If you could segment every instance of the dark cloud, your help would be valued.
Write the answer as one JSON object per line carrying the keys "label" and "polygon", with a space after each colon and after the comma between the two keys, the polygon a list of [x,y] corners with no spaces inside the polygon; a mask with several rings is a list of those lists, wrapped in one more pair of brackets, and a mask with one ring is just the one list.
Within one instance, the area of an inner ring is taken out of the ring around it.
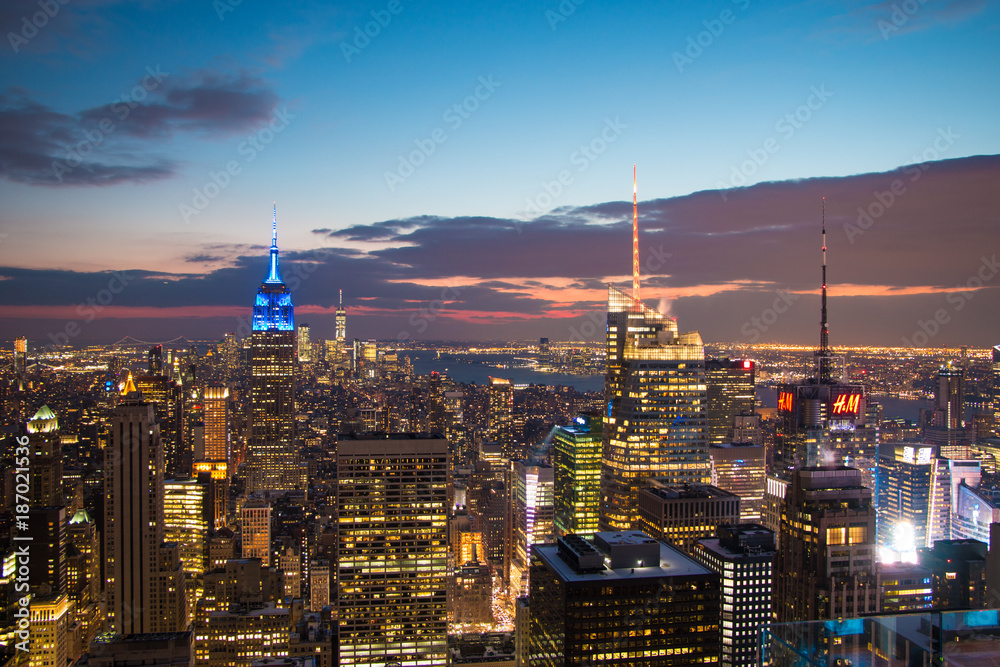
{"label": "dark cloud", "polygon": [[175,76],[151,66],[145,75],[109,104],[72,114],[58,112],[15,90],[0,96],[0,176],[14,182],[53,186],[101,186],[132,182],[141,183],[173,176],[178,168],[177,161],[149,154],[151,147],[162,145],[163,139],[179,133],[192,133],[215,137],[243,133],[266,122],[275,112],[279,98],[264,82],[244,74],[230,75],[205,71],[186,77]]}
{"label": "dark cloud", "polygon": [[[943,309],[947,322],[932,343],[995,344],[995,314],[1000,306],[1000,244],[993,192],[1000,179],[1000,156],[979,156],[906,167],[892,172],[760,184],[743,189],[701,192],[677,198],[640,202],[640,241],[644,294],[648,302],[669,309],[684,330],[699,329],[707,341],[766,341],[811,342],[818,334],[818,295],[819,282],[821,205],[825,196],[829,266],[831,330],[836,344],[898,343]],[[604,312],[605,278],[631,273],[631,202],[609,202],[553,212],[528,222],[486,217],[425,216],[360,225],[339,231],[317,230],[327,242],[377,239],[384,247],[366,252],[328,247],[282,253],[281,270],[302,320],[310,322],[320,338],[332,331],[332,315],[305,311],[335,306],[341,288],[351,315],[352,336],[487,339],[546,337],[568,340],[592,314]],[[115,297],[114,306],[250,308],[254,291],[268,269],[265,247],[215,244],[189,261],[225,261],[230,265],[203,273],[155,274],[127,269],[129,285]],[[106,287],[113,274],[1,268],[0,310],[5,306],[71,306],[87,302]],[[193,327],[190,335],[222,335],[217,320],[170,322],[172,328]],[[796,295],[776,320],[763,317],[786,290]]]}

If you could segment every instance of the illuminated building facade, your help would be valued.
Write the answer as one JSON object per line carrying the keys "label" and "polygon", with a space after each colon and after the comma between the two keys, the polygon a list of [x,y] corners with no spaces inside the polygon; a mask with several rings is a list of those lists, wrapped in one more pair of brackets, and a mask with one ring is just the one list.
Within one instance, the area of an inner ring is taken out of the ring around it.
{"label": "illuminated building facade", "polygon": [[242,559],[255,558],[260,559],[263,567],[270,566],[271,542],[271,508],[269,504],[260,500],[251,500],[243,505],[241,516],[242,550]]}
{"label": "illuminated building facade", "polygon": [[299,363],[309,363],[313,361],[312,350],[312,344],[310,338],[310,328],[308,324],[300,324],[297,329],[297,354]]}
{"label": "illuminated building facade", "polygon": [[164,516],[165,526],[164,541],[177,543],[184,573],[188,599],[188,608],[192,613],[201,594],[207,563],[208,534],[213,524],[210,482],[189,478],[164,481]]}
{"label": "illuminated building facade", "polygon": [[209,386],[204,389],[204,449],[201,461],[217,463],[229,463],[230,453],[229,388],[222,386]]}
{"label": "illuminated building facade", "polygon": [[763,520],[763,503],[766,485],[766,472],[765,450],[763,445],[735,442],[710,446],[711,474],[711,482],[713,486],[736,495],[740,500],[741,523],[757,523]]}
{"label": "illuminated building facade", "polygon": [[991,404],[993,437],[1000,438],[1000,345],[992,347],[991,358],[992,363],[991,370]]}
{"label": "illuminated building facade", "polygon": [[14,342],[13,370],[15,375],[19,377],[23,376],[26,372],[27,368],[27,339],[22,336],[16,338]]}
{"label": "illuminated building facade", "polygon": [[276,220],[273,227],[269,272],[258,290],[253,310],[250,349],[251,380],[250,401],[250,434],[248,444],[248,489],[252,492],[293,489],[299,487],[299,477],[294,446],[294,410],[295,328],[290,290],[283,282],[278,269],[278,254]]}
{"label": "illuminated building facade", "polygon": [[556,535],[578,534],[589,537],[598,531],[603,435],[603,419],[598,415],[580,415],[568,426],[557,426],[553,434],[554,502],[554,527]]}
{"label": "illuminated building facade", "polygon": [[720,604],[719,575],[679,551],[638,531],[619,533],[597,532],[592,541],[573,535],[558,538],[557,544],[540,545],[533,551],[529,613],[528,648],[531,666],[550,667],[584,664],[612,664],[632,666],[718,664],[720,651],[719,632]]}
{"label": "illuminated building facade", "polygon": [[769,626],[772,616],[772,586],[773,566],[776,550],[773,532],[756,523],[719,527],[718,538],[702,539],[697,542],[693,554],[696,560],[721,575],[721,615],[720,638],[722,648],[720,666],[725,667],[739,667],[762,664],[760,653],[760,633]]}
{"label": "illuminated building facade", "polygon": [[933,546],[933,542],[950,537],[951,492],[950,471],[947,460],[937,457],[937,448],[931,445],[887,443],[880,446],[878,473],[878,544],[888,560],[898,557],[915,556],[916,549]]}
{"label": "illuminated building facade", "polygon": [[71,604],[66,593],[54,596],[35,597],[30,602],[30,619],[31,635],[28,662],[29,667],[49,667],[66,665],[70,656],[68,648],[68,629],[71,619],[70,609]]}
{"label": "illuminated building facade", "polygon": [[531,552],[534,545],[553,542],[554,538],[554,470],[551,466],[519,460],[512,463],[513,471],[512,525],[513,541],[511,548],[510,595],[515,598],[527,594]]}
{"label": "illuminated building facade", "polygon": [[341,352],[343,352],[346,341],[346,310],[343,305],[342,296],[342,290],[339,290],[339,299],[338,306],[335,313],[335,338],[339,345]]}
{"label": "illuminated building facade", "polygon": [[280,658],[288,656],[290,637],[290,610],[286,608],[265,607],[244,612],[219,610],[211,614],[206,625],[198,630],[195,646],[195,663],[209,667],[250,666],[256,661],[266,658]]}
{"label": "illuminated building facade", "polygon": [[982,486],[974,488],[963,482],[957,488],[956,510],[952,516],[952,526],[951,535],[952,539],[967,539],[980,541],[990,547],[990,527],[992,523],[1000,522],[1000,491],[990,491]]}
{"label": "illuminated building facade", "polygon": [[654,538],[663,540],[690,555],[698,540],[714,537],[719,526],[740,524],[740,498],[734,494],[707,484],[683,485],[671,485],[663,477],[650,480],[651,485],[640,489],[637,496],[639,523],[643,532]]}
{"label": "illuminated building facade", "polygon": [[488,393],[489,401],[489,413],[488,434],[492,440],[501,444],[505,455],[510,458],[516,458],[518,454],[515,450],[514,434],[513,395],[514,387],[509,379],[489,377]]}
{"label": "illuminated building facade", "polygon": [[184,392],[180,384],[166,375],[159,374],[137,375],[134,379],[135,386],[142,395],[143,400],[153,403],[156,419],[160,429],[160,437],[164,452],[164,473],[171,477],[186,475],[189,471],[180,469],[184,446],[184,425],[185,421],[184,406]]}
{"label": "illuminated building facade", "polygon": [[753,414],[755,405],[755,363],[749,359],[706,359],[705,368],[707,411],[707,437],[709,444],[720,444],[733,442],[735,417]]}
{"label": "illuminated building facade", "polygon": [[875,573],[876,553],[876,514],[869,489],[865,488],[861,471],[844,466],[823,466],[797,468],[785,498],[781,521],[780,547],[776,561],[774,605],[778,622],[784,622],[856,617],[877,611],[878,591]]}
{"label": "illuminated building facade", "polygon": [[704,483],[711,478],[706,432],[706,395],[704,349],[700,335],[696,333],[678,334],[676,322],[609,284],[607,347],[605,386],[606,412],[603,445],[600,526],[602,530],[629,530],[638,525],[636,494],[640,479],[648,477],[665,477],[669,484]]}
{"label": "illuminated building facade", "polygon": [[880,606],[879,613],[893,613],[931,609],[933,604],[933,592],[931,571],[915,563],[903,562],[895,563],[879,563],[877,567]]}
{"label": "illuminated building facade", "polygon": [[338,612],[341,665],[447,665],[447,593],[448,527],[447,518],[449,459],[448,441],[434,434],[390,434],[378,439],[343,437],[337,442],[337,554]]}

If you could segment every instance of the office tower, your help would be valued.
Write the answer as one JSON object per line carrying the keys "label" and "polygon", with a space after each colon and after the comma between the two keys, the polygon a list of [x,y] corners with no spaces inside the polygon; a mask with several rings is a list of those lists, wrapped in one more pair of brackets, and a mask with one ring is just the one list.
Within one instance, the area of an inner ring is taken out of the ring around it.
{"label": "office tower", "polygon": [[739,415],[734,418],[734,422],[732,438],[732,443],[749,443],[759,445],[764,444],[760,415],[755,414],[751,415]]}
{"label": "office tower", "polygon": [[597,532],[600,507],[600,488],[603,440],[603,422],[600,415],[587,414],[576,417],[570,426],[557,426],[553,433],[553,450],[552,457],[555,474],[554,484],[555,526],[556,535],[578,534],[588,537]]}
{"label": "office tower", "polygon": [[937,447],[913,444],[887,443],[880,445],[878,499],[878,546],[889,557],[915,557],[916,548],[931,547],[936,540],[946,539],[950,536],[949,520],[951,505],[950,469],[946,460],[937,457]]}
{"label": "office tower", "polygon": [[338,616],[341,665],[398,664],[446,665],[447,661],[447,493],[449,470],[448,442],[436,434],[389,434],[373,440],[344,436],[337,442],[337,550]]}
{"label": "office tower", "polygon": [[178,544],[180,558],[184,572],[188,599],[188,608],[193,612],[197,601],[201,596],[204,574],[207,568],[208,554],[208,535],[214,524],[211,481],[207,479],[182,478],[164,481],[164,540]]}
{"label": "office tower", "polygon": [[914,563],[898,562],[894,563],[880,562],[877,566],[877,572],[880,606],[879,613],[886,614],[931,609],[933,605],[933,591],[931,573],[928,569]]}
{"label": "office tower", "polygon": [[242,508],[241,521],[242,559],[255,558],[260,559],[263,567],[270,566],[271,540],[271,507],[267,502],[260,500],[250,500]]}
{"label": "office tower", "polygon": [[200,460],[196,453],[195,461],[210,462],[222,465],[222,473],[228,480],[230,451],[229,394],[229,388],[221,386],[209,386],[204,389],[204,445]]}
{"label": "office tower", "polygon": [[923,549],[918,552],[918,563],[931,572],[933,592],[933,607],[936,611],[966,609],[982,609],[986,602],[986,565],[987,545],[974,539],[938,540],[932,549]]}
{"label": "office tower", "polygon": [[123,634],[177,631],[186,619],[183,572],[179,559],[164,570],[164,474],[163,447],[152,403],[141,400],[129,375],[121,398],[113,413],[110,444],[105,448],[104,474],[105,516],[104,544],[107,610],[113,631]]}
{"label": "office tower", "polygon": [[756,523],[763,520],[763,502],[766,485],[766,466],[764,446],[746,442],[734,442],[710,446],[711,474],[712,485],[739,497],[741,523]]}
{"label": "office tower", "polygon": [[542,337],[539,341],[538,365],[540,369],[550,369],[552,365],[551,362],[551,351],[548,337]]}
{"label": "office tower", "polygon": [[59,506],[63,504],[63,468],[58,419],[48,406],[44,404],[27,423],[30,452],[31,486],[30,493],[31,505],[35,507],[46,506]]}
{"label": "office tower", "polygon": [[489,413],[488,434],[490,439],[501,444],[505,456],[516,459],[519,453],[515,451],[514,432],[513,399],[513,385],[509,379],[489,377],[488,393],[489,399]]}
{"label": "office tower", "polygon": [[28,580],[33,594],[45,597],[62,596],[68,592],[67,551],[67,530],[66,507],[33,507],[28,512],[28,525],[27,534],[30,538],[30,558],[28,564]]}
{"label": "office tower", "polygon": [[250,435],[248,441],[248,490],[252,492],[290,489],[298,487],[298,474],[294,445],[294,407],[295,337],[293,311],[290,291],[282,280],[278,267],[276,212],[273,222],[269,272],[257,292],[253,313],[250,349],[251,375],[250,408]]}
{"label": "office tower", "polygon": [[990,397],[992,418],[993,437],[1000,438],[1000,344],[993,347],[991,354],[992,367],[991,368],[991,393]]}
{"label": "office tower", "polygon": [[161,375],[164,373],[162,345],[156,345],[150,349],[147,355],[147,371],[149,375]]}
{"label": "office tower", "polygon": [[75,657],[70,655],[68,629],[71,619],[69,597],[64,593],[57,595],[51,595],[32,598],[30,606],[30,621],[31,635],[28,662],[29,667],[49,667],[66,665],[68,658]]}
{"label": "office tower", "polygon": [[654,538],[664,540],[687,554],[691,554],[698,540],[714,537],[719,526],[740,524],[740,498],[732,493],[707,484],[683,485],[671,485],[667,479],[657,478],[649,481],[650,485],[640,489],[637,495],[639,524],[644,532]]}
{"label": "office tower", "polygon": [[310,328],[308,324],[299,324],[297,330],[297,354],[299,363],[309,363],[313,361],[312,352],[312,344],[310,340]]}
{"label": "office tower", "polygon": [[815,354],[815,371],[813,377],[799,383],[789,383],[778,386],[778,411],[779,423],[775,437],[774,458],[770,472],[786,483],[790,480],[792,469],[805,466],[846,465],[857,467],[866,473],[865,484],[873,489],[877,439],[872,431],[878,424],[867,424],[868,399],[865,384],[843,382],[843,359],[835,356],[829,343],[827,307],[825,201],[824,202],[822,237],[822,273],[820,345]]}
{"label": "office tower", "polygon": [[553,542],[554,538],[554,469],[549,465],[517,460],[513,462],[512,534],[510,578],[509,584],[511,597],[515,598],[527,594],[531,552],[534,545]]}
{"label": "office tower", "polygon": [[346,311],[342,300],[343,290],[339,289],[339,295],[338,306],[335,313],[335,338],[339,345],[342,354],[346,343]]}
{"label": "office tower", "polygon": [[27,340],[23,335],[14,340],[13,370],[15,375],[19,377],[25,375],[27,367]]}
{"label": "office tower", "polygon": [[183,470],[181,464],[184,452],[185,420],[184,408],[185,404],[185,395],[182,386],[165,374],[149,374],[134,377],[133,382],[145,401],[151,402],[154,406],[154,412],[160,431],[160,438],[164,451],[164,469],[167,475],[176,476],[189,474],[189,470]]}
{"label": "office tower", "polygon": [[720,666],[725,667],[738,667],[760,664],[761,632],[769,626],[771,619],[773,562],[776,556],[774,533],[758,524],[719,526],[718,537],[698,540],[694,550],[695,559],[721,576],[721,601],[722,609],[720,630],[722,647]]}
{"label": "office tower", "polygon": [[936,377],[935,406],[933,417],[933,425],[938,428],[953,430],[964,428],[964,396],[964,370],[949,363],[940,368]]}
{"label": "office tower", "polygon": [[753,415],[755,404],[755,365],[753,361],[744,359],[714,358],[705,361],[705,376],[707,407],[707,437],[709,444],[720,444],[732,442],[735,418],[741,415]]}
{"label": "office tower", "polygon": [[957,510],[952,514],[951,539],[966,539],[977,540],[990,546],[990,525],[1000,521],[1000,491],[990,490],[983,486],[973,487],[963,481],[957,489]]}
{"label": "office tower", "polygon": [[679,551],[640,532],[619,533],[598,532],[591,541],[572,535],[558,538],[557,544],[538,545],[533,551],[528,636],[531,665],[551,667],[576,664],[665,665],[717,664],[719,654],[720,576]]}
{"label": "office tower", "polygon": [[676,321],[652,309],[609,284],[607,351],[605,397],[608,408],[604,429],[600,525],[603,530],[629,530],[638,525],[636,494],[641,478],[653,476],[666,478],[669,484],[702,483],[710,480],[710,466],[706,438],[706,393],[703,343],[698,333],[678,334]]}
{"label": "office tower", "polygon": [[875,542],[876,520],[870,490],[864,487],[861,471],[843,466],[802,467],[794,471],[791,485],[786,495],[781,520],[780,548],[775,570],[775,591],[774,604],[779,622],[804,621],[838,618],[852,618],[877,611],[878,589],[875,574],[876,546]]}
{"label": "office tower", "polygon": [[67,523],[67,554],[73,554],[69,557],[67,572],[70,598],[79,610],[99,601],[101,586],[100,576],[101,554],[96,523],[91,518],[84,509],[79,509]]}

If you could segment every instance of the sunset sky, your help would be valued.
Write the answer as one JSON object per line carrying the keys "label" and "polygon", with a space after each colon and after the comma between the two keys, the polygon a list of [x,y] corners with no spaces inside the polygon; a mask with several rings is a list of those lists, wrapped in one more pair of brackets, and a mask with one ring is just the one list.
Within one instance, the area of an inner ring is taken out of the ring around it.
{"label": "sunset sky", "polygon": [[1000,304],[1000,122],[1000,4],[977,1],[627,3],[575,0],[488,4],[381,0],[350,3],[269,3],[252,0],[177,1],[15,0],[0,6],[0,340],[26,334],[35,346],[66,336],[74,343],[136,338],[219,338],[246,317],[267,265],[272,203],[276,200],[283,274],[293,291],[297,322],[311,324],[315,337],[331,337],[338,290],[343,288],[349,337],[391,339],[567,339],[603,314],[607,282],[630,283],[632,164],[637,164],[644,300],[677,316],[681,330],[699,330],[707,342],[817,341],[821,202],[826,197],[832,344],[904,344],[922,330],[930,345],[996,345]]}

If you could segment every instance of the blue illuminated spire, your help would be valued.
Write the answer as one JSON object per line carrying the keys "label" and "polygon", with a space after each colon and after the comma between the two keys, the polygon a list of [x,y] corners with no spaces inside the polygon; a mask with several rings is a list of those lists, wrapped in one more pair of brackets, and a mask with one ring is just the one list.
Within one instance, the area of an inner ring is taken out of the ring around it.
{"label": "blue illuminated spire", "polygon": [[294,331],[294,325],[293,308],[290,291],[281,278],[278,268],[278,255],[276,221],[276,203],[273,210],[272,229],[272,243],[270,249],[270,259],[268,275],[258,290],[254,304],[252,319],[252,330],[257,331]]}
{"label": "blue illuminated spire", "polygon": [[279,284],[283,283],[278,268],[278,252],[277,241],[276,218],[276,201],[274,204],[272,224],[272,243],[270,249],[270,263],[268,275],[264,282],[270,284]]}

